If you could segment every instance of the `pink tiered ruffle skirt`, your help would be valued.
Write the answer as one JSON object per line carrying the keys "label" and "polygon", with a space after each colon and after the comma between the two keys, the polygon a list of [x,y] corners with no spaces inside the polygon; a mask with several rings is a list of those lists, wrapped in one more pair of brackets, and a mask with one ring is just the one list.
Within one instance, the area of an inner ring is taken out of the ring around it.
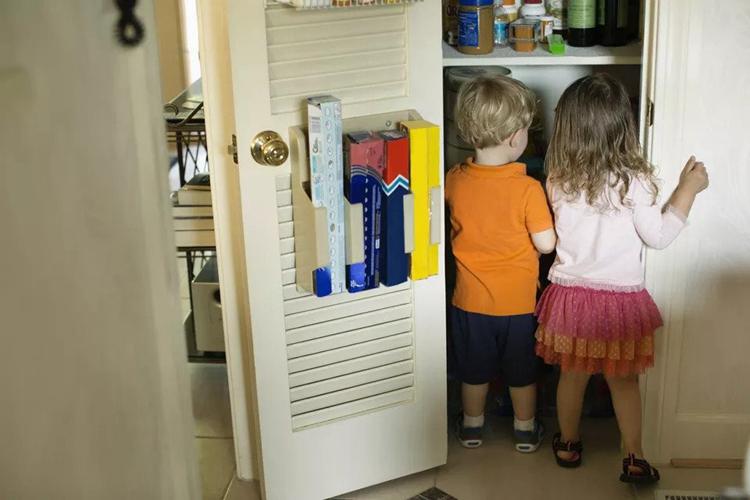
{"label": "pink tiered ruffle skirt", "polygon": [[563,371],[577,371],[622,376],[641,373],[653,365],[655,330],[662,326],[662,318],[654,301],[646,290],[623,292],[592,289],[579,286],[566,286],[551,284],[545,291],[537,307],[538,323],[536,352],[546,363],[559,365]]}

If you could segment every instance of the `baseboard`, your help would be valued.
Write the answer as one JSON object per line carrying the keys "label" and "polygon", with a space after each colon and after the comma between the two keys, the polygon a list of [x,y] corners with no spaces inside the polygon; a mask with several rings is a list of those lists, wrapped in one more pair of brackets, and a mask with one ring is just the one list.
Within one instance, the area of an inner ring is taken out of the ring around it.
{"label": "baseboard", "polygon": [[670,461],[671,465],[676,468],[694,468],[717,469],[743,469],[743,460],[739,459],[685,459],[675,458]]}

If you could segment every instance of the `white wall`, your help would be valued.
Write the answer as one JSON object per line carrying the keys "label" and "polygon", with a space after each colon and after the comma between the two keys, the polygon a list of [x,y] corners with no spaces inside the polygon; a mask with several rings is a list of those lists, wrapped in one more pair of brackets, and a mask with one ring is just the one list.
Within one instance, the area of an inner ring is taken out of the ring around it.
{"label": "white wall", "polygon": [[0,123],[0,261],[4,266],[0,291],[0,499],[198,499],[197,465],[193,445],[185,347],[180,325],[176,267],[167,202],[166,159],[152,5],[150,1],[139,2],[139,15],[146,25],[146,42],[136,49],[124,49],[114,41],[115,2],[106,1],[11,0],[3,3],[0,27],[0,91],[3,101]]}

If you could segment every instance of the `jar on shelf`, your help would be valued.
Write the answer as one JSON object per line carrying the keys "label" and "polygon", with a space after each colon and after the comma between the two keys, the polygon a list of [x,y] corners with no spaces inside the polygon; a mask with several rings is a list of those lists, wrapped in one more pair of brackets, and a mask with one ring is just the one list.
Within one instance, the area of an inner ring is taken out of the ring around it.
{"label": "jar on shelf", "polygon": [[459,0],[458,25],[458,50],[464,53],[475,55],[492,53],[494,45],[494,24],[495,18],[493,0]]}
{"label": "jar on shelf", "polygon": [[539,41],[543,44],[547,44],[547,38],[554,33],[554,25],[555,17],[546,15],[539,18],[540,25],[539,29],[540,37]]}

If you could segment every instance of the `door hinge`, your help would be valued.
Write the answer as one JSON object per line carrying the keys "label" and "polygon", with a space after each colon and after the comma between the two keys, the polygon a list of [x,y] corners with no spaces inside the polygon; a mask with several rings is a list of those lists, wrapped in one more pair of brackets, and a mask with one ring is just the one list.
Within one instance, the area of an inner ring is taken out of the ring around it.
{"label": "door hinge", "polygon": [[646,119],[647,126],[652,126],[654,121],[654,104],[652,100],[647,98]]}
{"label": "door hinge", "polygon": [[237,142],[237,138],[235,134],[232,134],[231,144],[227,146],[227,152],[232,155],[233,161],[236,164],[238,164],[238,155]]}

